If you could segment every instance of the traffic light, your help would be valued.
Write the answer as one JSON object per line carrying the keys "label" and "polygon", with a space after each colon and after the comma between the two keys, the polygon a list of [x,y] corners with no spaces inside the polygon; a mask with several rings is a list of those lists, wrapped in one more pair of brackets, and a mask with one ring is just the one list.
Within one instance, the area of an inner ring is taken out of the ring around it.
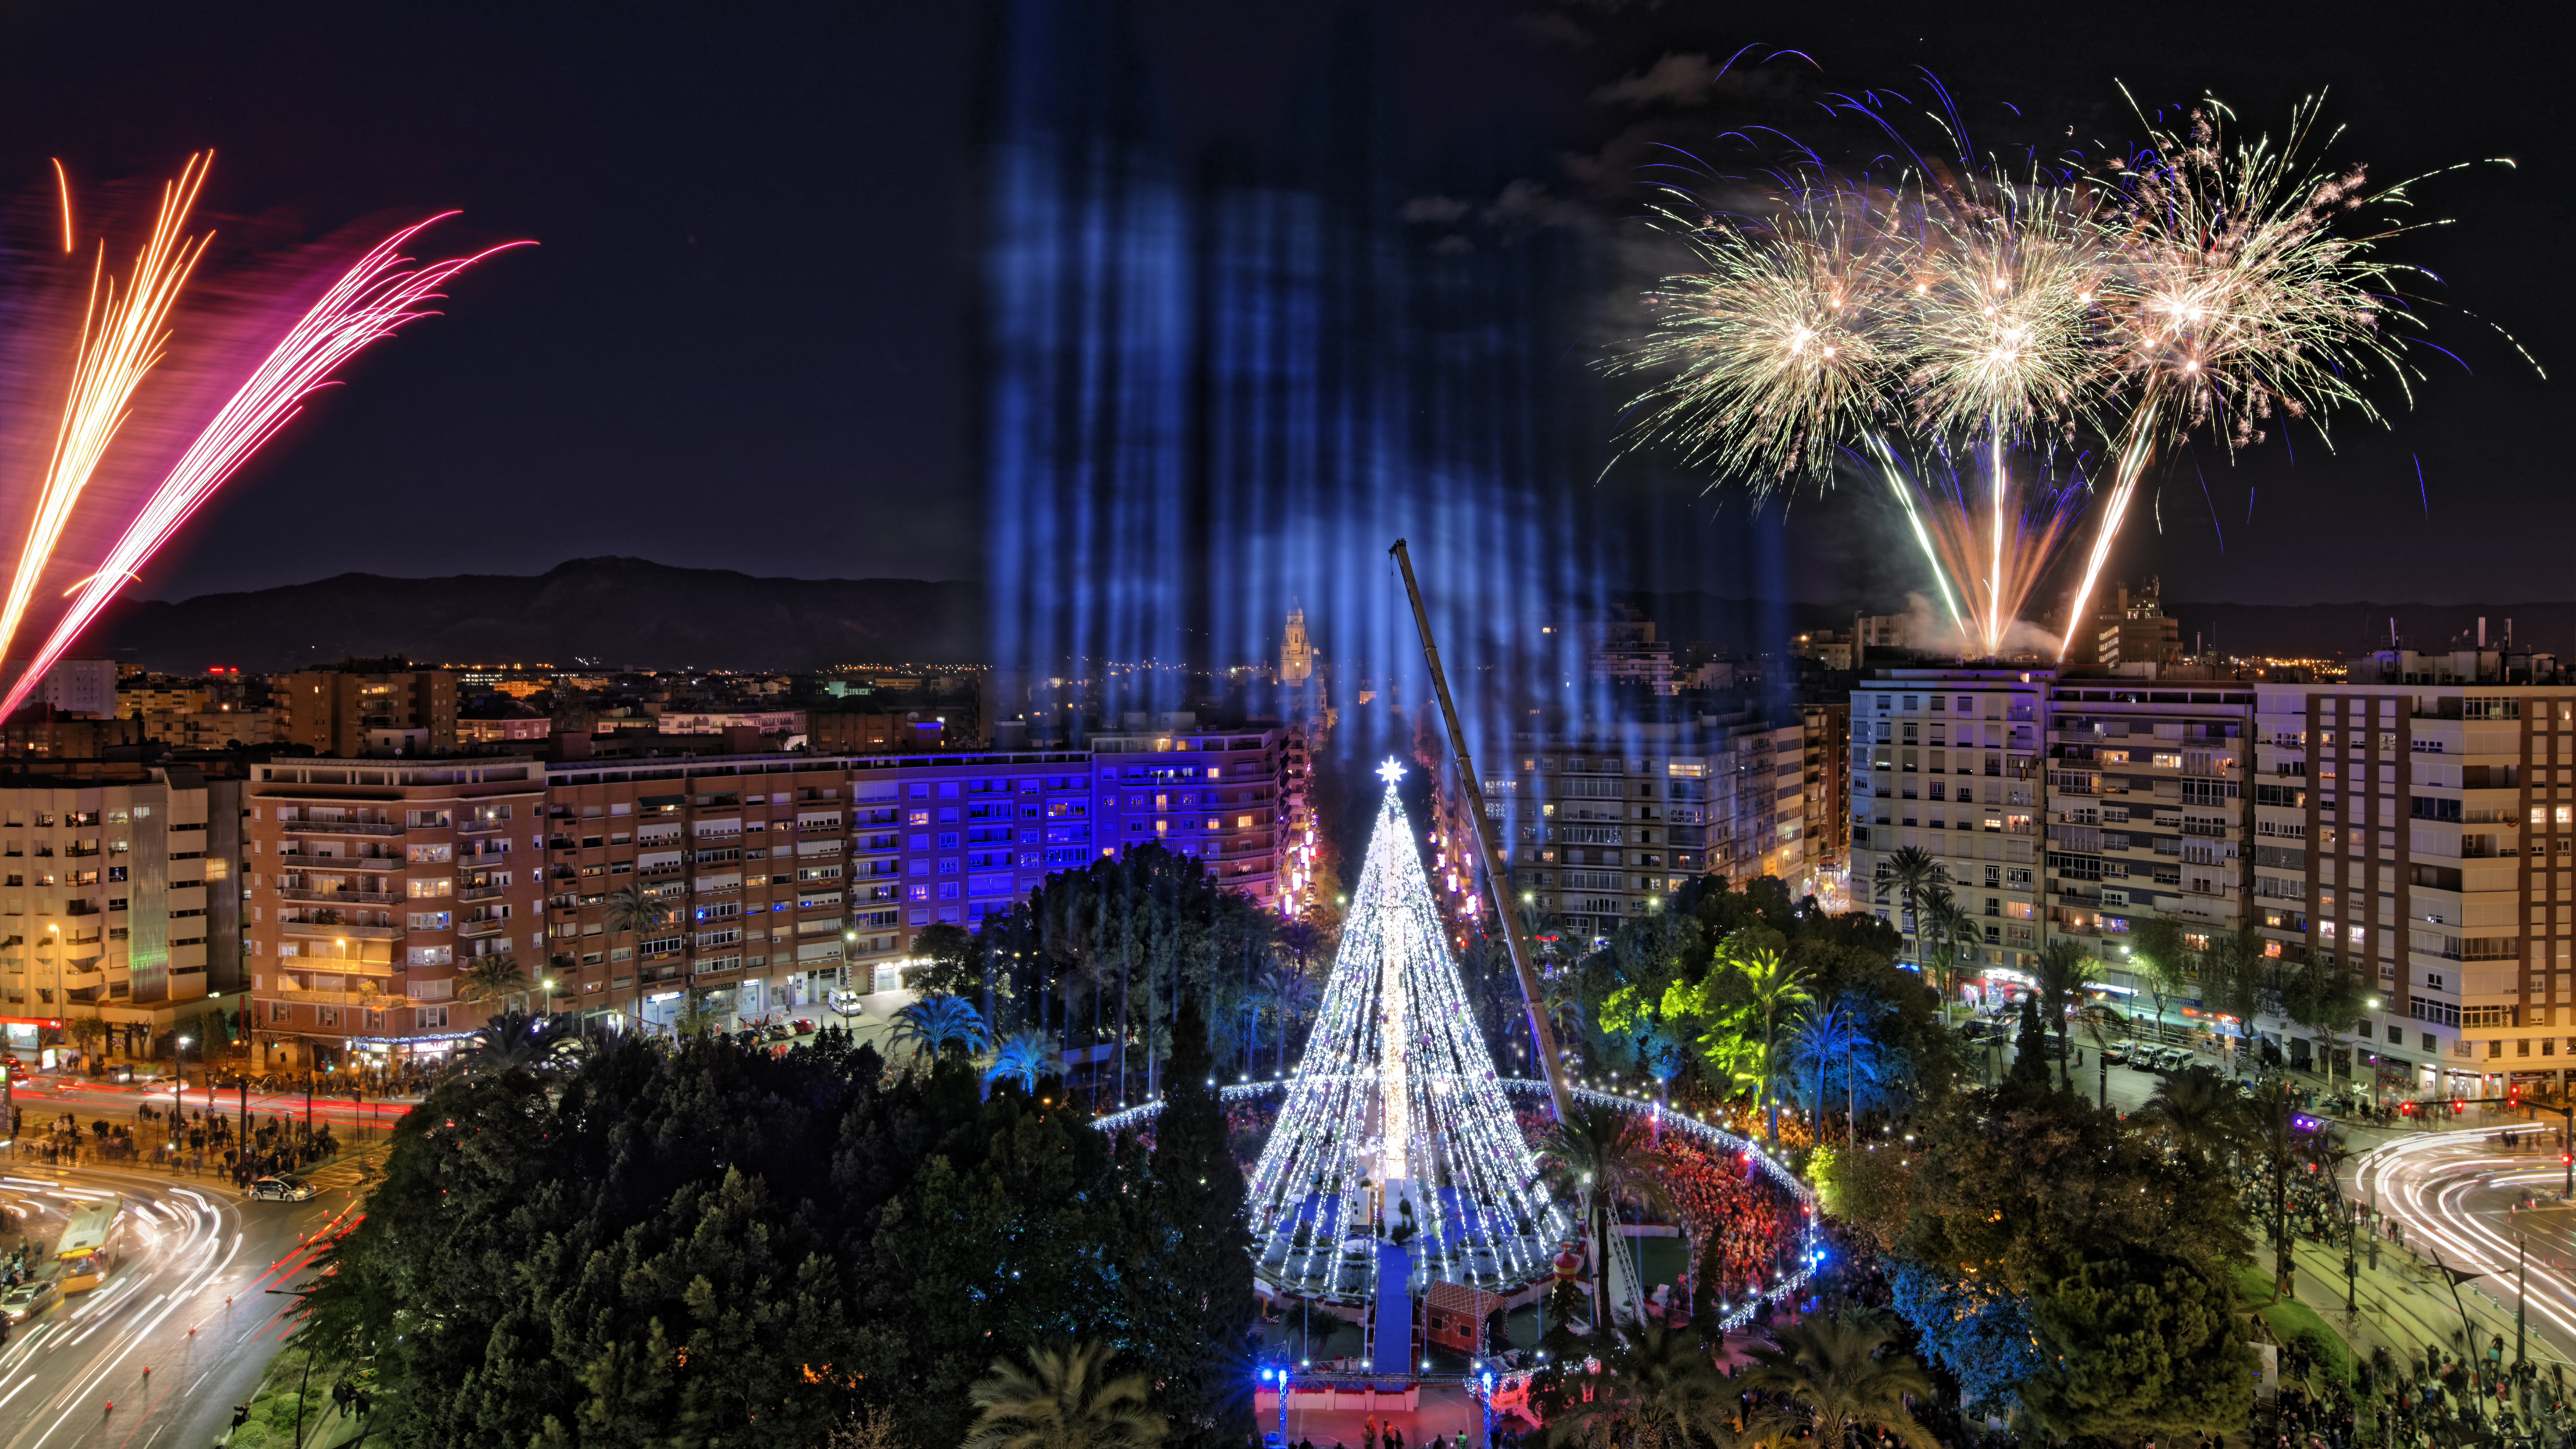
{"label": "traffic light", "polygon": [[2401,1115],[2413,1117],[2416,1113],[2416,1103],[2409,1101],[2400,1104]]}
{"label": "traffic light", "polygon": [[2465,1113],[2465,1102],[2460,1099],[2452,1099],[2450,1106],[2455,1115]]}
{"label": "traffic light", "polygon": [[2508,1099],[2507,1103],[2509,1107],[2519,1107],[2520,1089],[2519,1083],[2508,1086]]}

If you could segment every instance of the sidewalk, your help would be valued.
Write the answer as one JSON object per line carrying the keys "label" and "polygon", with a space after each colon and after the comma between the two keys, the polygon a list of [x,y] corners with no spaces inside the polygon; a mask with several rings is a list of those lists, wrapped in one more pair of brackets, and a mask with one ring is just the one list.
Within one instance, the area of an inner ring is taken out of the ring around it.
{"label": "sidewalk", "polygon": [[[2427,1343],[2454,1354],[2465,1309],[2474,1351],[2481,1352],[2491,1336],[2502,1335],[2510,1355],[2516,1338],[2513,1309],[2472,1280],[2459,1283],[2456,1300],[2441,1270],[2382,1239],[2377,1270],[2368,1266],[2369,1239],[2357,1237],[2353,1316],[2345,1313],[2346,1287],[2341,1248],[2302,1241],[2294,1246],[2297,1301],[2314,1311],[2364,1358],[2383,1345],[2402,1360],[2420,1362]],[[2536,1320],[2529,1325],[2527,1356],[2536,1364],[2564,1363],[2576,1368],[2576,1360]],[[2274,1255],[2267,1245],[2257,1249],[2253,1262],[2268,1278],[2274,1271]]]}

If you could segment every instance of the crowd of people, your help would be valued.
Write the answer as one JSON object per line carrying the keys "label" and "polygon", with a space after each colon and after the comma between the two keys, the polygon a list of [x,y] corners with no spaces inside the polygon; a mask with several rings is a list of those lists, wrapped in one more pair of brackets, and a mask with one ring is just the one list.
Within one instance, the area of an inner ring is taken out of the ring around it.
{"label": "crowd of people", "polygon": [[1715,1151],[1693,1138],[1675,1135],[1665,1137],[1660,1149],[1668,1165],[1664,1182],[1692,1238],[1699,1296],[1722,1303],[1738,1302],[1770,1285],[1796,1259],[1803,1217],[1798,1201],[1786,1189],[1733,1153]]}
{"label": "crowd of people", "polygon": [[278,1114],[254,1121],[247,1144],[241,1143],[236,1117],[219,1111],[155,1108],[147,1103],[138,1105],[130,1122],[119,1123],[96,1117],[84,1125],[69,1111],[39,1122],[31,1138],[24,1108],[13,1109],[10,1122],[11,1152],[21,1158],[55,1166],[147,1164],[202,1173],[211,1167],[225,1173],[240,1187],[259,1177],[329,1160],[343,1147],[327,1122],[311,1128]]}

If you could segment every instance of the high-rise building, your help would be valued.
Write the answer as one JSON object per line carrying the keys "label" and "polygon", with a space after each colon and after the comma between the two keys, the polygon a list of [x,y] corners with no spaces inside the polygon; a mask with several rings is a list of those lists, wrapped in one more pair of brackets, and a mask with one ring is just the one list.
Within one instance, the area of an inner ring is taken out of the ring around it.
{"label": "high-rise building", "polygon": [[2576,853],[2576,687],[2485,682],[2405,683],[2435,674],[2430,661],[2397,653],[2355,663],[2344,682],[2258,687],[2255,894],[2259,930],[2277,952],[2317,955],[2359,971],[2370,994],[2366,1014],[2352,1023],[2315,1023],[2316,1050],[2338,1054],[2349,1031],[2362,1064],[2390,1091],[2475,1095],[2510,1082],[2561,1087],[2576,1056],[2576,988],[2572,988],[2570,867]]}
{"label": "high-rise building", "polygon": [[2043,942],[2039,877],[2041,768],[2038,763],[2049,676],[2031,671],[1961,668],[1889,670],[1856,686],[1851,696],[1851,890],[1854,907],[1872,912],[1904,933],[1906,961],[1925,961],[1921,933],[1898,874],[1899,851],[1924,851],[1960,907],[1977,921],[1983,939],[1963,948],[1968,972],[2025,974]]}
{"label": "high-rise building", "polygon": [[194,768],[93,764],[6,777],[0,792],[0,1002],[9,1048],[26,1054],[80,1037],[76,1019],[95,1020],[128,1056],[147,1057],[172,1049],[171,1035],[240,990],[238,782],[207,779]]}
{"label": "high-rise building", "polygon": [[2093,640],[2094,663],[2107,672],[2142,665],[2162,666],[2182,657],[2180,621],[2161,610],[2160,581],[2151,577],[2143,589],[2134,595],[2125,585],[2116,590],[2109,609],[2098,617]]}
{"label": "high-rise building", "polygon": [[1778,723],[1749,711],[1734,714],[1531,733],[1516,737],[1507,756],[1480,764],[1489,815],[1498,820],[1512,899],[1524,898],[1559,918],[1565,938],[1576,947],[1607,937],[1626,919],[1646,914],[1693,877],[1715,874],[1741,882],[1767,874],[1808,889],[1812,828],[1805,806],[1811,751],[1803,722]]}
{"label": "high-rise building", "polygon": [[1280,681],[1283,685],[1302,685],[1312,677],[1313,653],[1302,606],[1292,606],[1287,617],[1281,654]]}
{"label": "high-rise building", "polygon": [[50,668],[41,687],[41,700],[58,714],[103,719],[116,717],[118,710],[118,667],[112,659],[66,659]]}
{"label": "high-rise building", "polygon": [[2155,688],[2125,678],[2057,680],[2049,689],[2045,875],[2050,939],[2072,939],[2101,961],[2112,984],[2134,991],[2142,984],[2128,967],[2128,940],[2143,919],[2164,918],[2180,923],[2195,950],[2246,925],[2252,844],[2252,687],[2198,683]]}
{"label": "high-rise building", "polygon": [[[747,1024],[830,1003],[838,993],[894,990],[918,932],[937,923],[973,927],[1021,902],[1048,875],[1148,842],[1204,861],[1220,881],[1277,909],[1295,909],[1312,842],[1292,729],[1272,724],[1221,731],[1179,715],[1156,727],[1094,737],[1084,750],[860,756],[764,754],[541,761],[502,758],[281,760],[254,767],[250,784],[252,956],[266,1061],[334,1060],[347,1052],[441,1054],[509,1000],[467,1001],[474,961],[508,951],[529,977],[523,1004],[596,1018],[609,1029],[667,1028],[693,991],[700,1006]],[[625,930],[610,905],[630,885],[664,917],[649,929]]]}
{"label": "high-rise building", "polygon": [[457,745],[458,680],[447,671],[411,669],[404,661],[353,661],[337,668],[294,673],[271,680],[275,739],[280,744],[305,746],[317,755],[344,759],[378,755],[431,756],[452,751]]}
{"label": "high-rise building", "polygon": [[[286,758],[252,766],[244,787],[246,933],[254,1009],[250,1025],[262,1069],[337,1065],[352,1053],[378,1059],[425,1042],[450,1041],[507,1004],[543,1009],[548,968],[544,907],[545,767],[529,759]],[[516,962],[530,982],[516,1000],[473,1001],[473,965],[505,955]]]}
{"label": "high-rise building", "polygon": [[2323,1066],[2385,1096],[2491,1093],[2509,1084],[2563,1089],[2576,1062],[2576,893],[2576,687],[2554,670],[2492,652],[2433,657],[2392,651],[2352,663],[2340,682],[2242,684],[1975,671],[1890,671],[1853,692],[1853,880],[1866,905],[1907,932],[1909,959],[1922,956],[1893,871],[1896,850],[1922,848],[1987,937],[1969,964],[1990,988],[2024,983],[2028,952],[2051,940],[2071,940],[2102,960],[2113,992],[2141,990],[2127,948],[2143,921],[2173,919],[2195,956],[2246,930],[2285,972],[2310,963],[2358,973],[2362,1004],[2350,1019],[2216,1019],[2188,973],[2170,1025],[2210,1024],[2269,1037],[2295,1065]]}

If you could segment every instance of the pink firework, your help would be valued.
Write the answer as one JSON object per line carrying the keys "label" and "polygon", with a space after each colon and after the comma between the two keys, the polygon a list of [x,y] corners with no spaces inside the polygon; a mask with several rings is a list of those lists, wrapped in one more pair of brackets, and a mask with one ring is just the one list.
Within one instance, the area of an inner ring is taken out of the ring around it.
{"label": "pink firework", "polygon": [[440,298],[442,287],[465,268],[523,241],[421,266],[401,251],[413,237],[451,212],[399,230],[364,255],[285,335],[193,441],[88,579],[35,656],[0,703],[0,718],[14,712],[110,601],[243,464],[299,414],[306,396],[332,383],[334,370],[412,320],[435,314],[425,305]]}

